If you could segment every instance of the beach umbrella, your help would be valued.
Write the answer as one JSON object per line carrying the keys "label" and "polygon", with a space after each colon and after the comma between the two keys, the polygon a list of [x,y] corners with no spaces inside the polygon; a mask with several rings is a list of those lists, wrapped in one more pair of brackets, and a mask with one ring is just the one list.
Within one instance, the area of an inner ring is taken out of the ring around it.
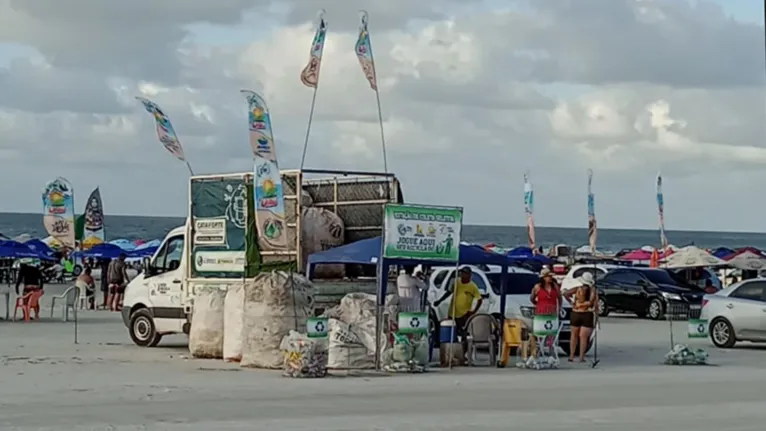
{"label": "beach umbrella", "polygon": [[110,243],[100,243],[86,250],[76,252],[75,254],[80,257],[107,259],[113,259],[117,258],[122,254],[128,255],[129,253],[118,246]]}
{"label": "beach umbrella", "polygon": [[766,268],[766,257],[759,250],[751,248],[744,248],[724,258],[728,266],[739,269],[746,270],[758,270]]}
{"label": "beach umbrella", "polygon": [[151,248],[155,248],[155,249],[160,246],[161,242],[161,240],[160,239],[157,239],[146,242],[145,242],[139,245],[135,248],[136,251]]}
{"label": "beach umbrella", "polygon": [[135,249],[136,247],[133,243],[133,242],[127,239],[121,238],[123,239],[116,239],[108,242],[109,244],[114,245],[120,248],[125,251],[130,251]]}
{"label": "beach umbrella", "polygon": [[694,246],[689,246],[680,249],[672,254],[664,260],[664,266],[668,268],[684,268],[701,267],[720,266],[727,265],[725,261],[716,257],[704,250]]}
{"label": "beach umbrella", "polygon": [[37,252],[26,245],[17,241],[9,240],[7,241],[0,241],[0,257],[4,258],[19,259],[33,259],[52,260],[51,257]]}

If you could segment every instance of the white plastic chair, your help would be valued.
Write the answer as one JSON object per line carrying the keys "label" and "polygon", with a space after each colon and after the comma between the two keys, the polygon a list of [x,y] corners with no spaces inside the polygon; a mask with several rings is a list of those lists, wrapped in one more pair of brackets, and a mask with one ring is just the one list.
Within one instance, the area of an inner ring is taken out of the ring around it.
{"label": "white plastic chair", "polygon": [[5,298],[5,308],[6,312],[5,315],[5,319],[7,322],[10,318],[10,313],[11,297],[12,293],[10,287],[8,289],[4,289],[0,290],[0,295],[4,296]]}
{"label": "white plastic chair", "polygon": [[68,321],[69,314],[69,310],[71,307],[76,319],[77,310],[78,290],[75,286],[70,286],[62,295],[58,296],[53,296],[51,304],[51,319],[53,316],[56,302],[60,299],[64,299],[65,303],[62,312],[62,318],[64,322]]}
{"label": "white plastic chair", "polygon": [[77,302],[78,302],[79,309],[87,309],[89,300],[88,302],[87,288],[81,285],[76,284],[77,289],[79,293]]}

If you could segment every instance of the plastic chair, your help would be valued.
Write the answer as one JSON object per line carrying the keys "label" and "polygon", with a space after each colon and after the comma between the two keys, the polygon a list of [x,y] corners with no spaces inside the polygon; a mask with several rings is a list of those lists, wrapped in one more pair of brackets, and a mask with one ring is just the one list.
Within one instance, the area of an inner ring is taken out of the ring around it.
{"label": "plastic chair", "polygon": [[479,347],[488,349],[490,357],[490,366],[495,366],[496,362],[496,355],[497,335],[499,331],[499,323],[493,316],[486,314],[477,314],[470,317],[466,324],[467,342],[467,361],[469,366],[473,365],[476,361],[476,352]]}
{"label": "plastic chair", "polygon": [[62,312],[62,318],[64,322],[68,321],[69,313],[69,309],[71,308],[76,317],[77,309],[77,303],[79,296],[79,289],[75,286],[71,286],[62,294],[58,296],[53,296],[51,304],[51,319],[53,316],[55,307],[57,300],[64,299],[65,303]]}
{"label": "plastic chair", "polygon": [[16,321],[18,308],[22,310],[24,321],[29,321],[31,312],[34,311],[37,319],[39,320],[39,299],[43,294],[42,290],[37,290],[16,298],[13,320]]}
{"label": "plastic chair", "polygon": [[78,291],[78,295],[77,302],[80,309],[87,309],[88,307],[89,299],[87,293],[87,289],[84,285],[78,284],[74,284]]}
{"label": "plastic chair", "polygon": [[5,289],[1,291],[0,290],[0,295],[3,295],[5,298],[5,321],[9,320],[10,316],[10,302],[11,294],[12,294],[10,289]]}

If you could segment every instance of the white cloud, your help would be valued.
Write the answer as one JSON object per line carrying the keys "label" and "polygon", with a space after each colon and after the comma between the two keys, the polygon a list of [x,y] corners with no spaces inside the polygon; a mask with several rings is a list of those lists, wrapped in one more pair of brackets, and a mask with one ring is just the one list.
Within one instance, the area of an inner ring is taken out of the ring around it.
{"label": "white cloud", "polygon": [[[81,191],[100,184],[108,212],[182,214],[185,210],[185,167],[164,151],[156,139],[152,119],[133,98],[139,94],[154,99],[171,117],[188,157],[198,173],[250,169],[244,101],[238,90],[246,87],[262,93],[271,107],[281,166],[295,169],[300,162],[312,94],[297,78],[307,59],[316,10],[324,6],[330,24],[306,165],[313,168],[383,170],[375,95],[365,80],[353,52],[359,9],[367,9],[378,72],[389,168],[400,176],[409,201],[463,205],[469,221],[519,225],[522,221],[521,174],[529,168],[536,180],[538,224],[583,225],[585,169],[594,168],[600,226],[654,226],[653,179],[659,169],[665,174],[668,217],[676,227],[759,229],[761,204],[751,198],[752,185],[765,180],[763,28],[733,20],[713,3],[649,0],[515,1],[498,10],[497,2],[474,0],[467,2],[358,1],[352,8],[344,1],[175,0],[93,1],[0,0],[0,43],[14,44],[13,59],[0,72],[0,160],[10,162],[0,178],[18,185],[0,192],[4,210],[37,210],[41,185],[53,175],[66,175]],[[684,197],[703,199],[703,190],[712,203],[702,211]],[[732,213],[729,202],[754,209]],[[31,55],[19,58],[17,46],[24,46]],[[725,196],[726,205],[719,205],[714,196]]]}

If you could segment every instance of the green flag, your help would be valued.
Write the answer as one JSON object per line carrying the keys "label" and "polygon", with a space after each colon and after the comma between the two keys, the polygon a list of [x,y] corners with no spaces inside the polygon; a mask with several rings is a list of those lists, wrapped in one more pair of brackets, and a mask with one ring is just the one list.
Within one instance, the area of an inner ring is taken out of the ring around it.
{"label": "green flag", "polygon": [[75,222],[75,240],[78,241],[82,241],[84,234],[85,219],[85,215],[81,215],[76,217]]}

